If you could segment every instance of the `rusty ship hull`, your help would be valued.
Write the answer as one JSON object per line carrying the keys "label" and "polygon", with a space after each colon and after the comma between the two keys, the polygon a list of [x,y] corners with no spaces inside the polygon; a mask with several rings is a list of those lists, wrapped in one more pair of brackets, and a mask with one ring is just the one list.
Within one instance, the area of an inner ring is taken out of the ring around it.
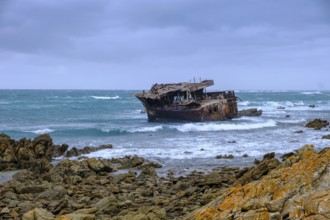
{"label": "rusty ship hull", "polygon": [[213,80],[207,80],[200,83],[188,83],[166,84],[157,84],[153,85],[149,92],[144,92],[136,94],[135,95],[142,103],[148,116],[148,121],[152,122],[181,121],[199,122],[208,121],[217,121],[235,118],[238,116],[236,97],[234,91],[209,92],[207,93],[203,90],[207,87],[214,84]]}

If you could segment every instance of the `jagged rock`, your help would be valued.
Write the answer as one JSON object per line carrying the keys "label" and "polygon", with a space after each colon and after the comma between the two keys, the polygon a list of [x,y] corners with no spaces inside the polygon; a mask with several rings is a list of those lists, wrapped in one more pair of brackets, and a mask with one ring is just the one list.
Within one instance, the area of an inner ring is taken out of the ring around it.
{"label": "jagged rock", "polygon": [[47,172],[51,167],[49,163],[52,158],[52,154],[54,147],[51,139],[49,135],[41,135],[37,137],[32,141],[29,139],[23,138],[18,141],[12,140],[8,135],[0,134],[0,155],[1,161],[0,170],[25,169],[33,169],[37,172]]}
{"label": "jagged rock", "polygon": [[272,153],[268,153],[263,156],[264,161],[266,159],[271,159],[275,157],[275,152],[270,152]]}
{"label": "jagged rock", "polygon": [[114,220],[147,220],[151,219],[154,220],[163,220],[167,219],[166,216],[166,211],[162,208],[156,206],[152,206],[150,207],[143,207],[139,208],[136,212],[132,212],[127,214],[124,216],[119,216],[112,219]]}
{"label": "jagged rock", "polygon": [[99,210],[104,210],[110,207],[111,206],[113,206],[117,204],[118,202],[117,198],[113,195],[112,195],[108,197],[105,197],[101,199],[96,203],[95,208]]}
{"label": "jagged rock", "polygon": [[56,200],[60,200],[64,198],[64,197],[67,193],[63,186],[55,186],[54,189],[49,189],[44,192],[40,193],[37,197],[37,199],[43,199]]}
{"label": "jagged rock", "polygon": [[75,157],[80,156],[84,154],[88,154],[97,151],[107,149],[112,149],[113,146],[110,144],[105,144],[97,147],[87,146],[81,149],[74,147],[68,151],[66,152],[65,156],[68,157]]}
{"label": "jagged rock", "polygon": [[67,151],[65,155],[67,157],[75,157],[80,155],[79,150],[78,152],[78,148],[74,147],[73,148]]}
{"label": "jagged rock", "polygon": [[297,160],[293,163],[282,164],[258,181],[250,182],[246,184],[238,184],[224,191],[221,196],[205,206],[193,212],[186,216],[185,220],[210,219],[225,219],[229,218],[234,219],[326,219],[330,217],[330,195],[329,191],[330,183],[330,148],[327,148],[316,154],[312,145],[307,145],[297,152]]}
{"label": "jagged rock", "polygon": [[56,219],[59,220],[95,220],[95,215],[93,214],[87,214],[75,213],[71,213],[73,214],[68,214],[60,216],[60,217]]}
{"label": "jagged rock", "polygon": [[309,122],[304,126],[310,128],[314,128],[316,130],[320,130],[321,128],[329,126],[329,122],[325,120],[317,119],[313,119],[315,120]]}
{"label": "jagged rock", "polygon": [[247,117],[260,116],[262,115],[262,110],[259,110],[255,108],[251,108],[253,109],[246,109],[239,111],[238,112],[238,117],[242,117],[245,116]]}
{"label": "jagged rock", "polygon": [[38,208],[36,208],[26,213],[22,216],[22,220],[54,220],[55,218],[55,216],[51,213],[44,209]]}
{"label": "jagged rock", "polygon": [[125,169],[137,167],[142,165],[145,161],[145,159],[141,157],[135,156],[125,156],[124,158],[116,159],[112,159],[112,163],[120,163],[121,165],[120,169]]}
{"label": "jagged rock", "polygon": [[47,134],[42,134],[35,138],[32,142],[35,155],[35,158],[40,158],[45,157],[49,160],[53,159],[52,158],[52,153],[54,149],[53,143],[51,137]]}
{"label": "jagged rock", "polygon": [[95,158],[91,158],[86,160],[85,159],[85,163],[87,163],[88,168],[97,173],[102,172],[112,172],[116,170],[111,164],[108,160],[98,160]]}
{"label": "jagged rock", "polygon": [[272,158],[273,154],[272,153],[269,155],[265,155],[266,157],[254,167],[249,170],[236,181],[236,184],[245,184],[259,179],[263,176],[267,174],[268,174],[268,172],[274,169],[280,164],[278,160],[276,158]]}
{"label": "jagged rock", "polygon": [[64,144],[60,145],[54,145],[54,149],[52,153],[52,157],[59,157],[65,154],[65,153],[69,147],[67,144]]}
{"label": "jagged rock", "polygon": [[6,207],[2,209],[0,213],[0,215],[3,214],[9,214],[10,213],[10,209],[7,207]]}
{"label": "jagged rock", "polygon": [[295,155],[295,153],[291,152],[284,154],[279,158],[283,159],[281,160],[284,161],[288,158]]}
{"label": "jagged rock", "polygon": [[141,178],[146,176],[153,177],[157,177],[157,173],[155,169],[152,165],[148,165],[150,166],[144,166],[139,176]]}

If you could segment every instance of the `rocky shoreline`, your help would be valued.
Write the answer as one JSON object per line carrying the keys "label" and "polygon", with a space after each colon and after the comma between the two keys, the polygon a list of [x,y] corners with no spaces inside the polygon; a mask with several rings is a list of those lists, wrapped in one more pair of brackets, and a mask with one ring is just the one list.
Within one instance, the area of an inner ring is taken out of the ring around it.
{"label": "rocky shoreline", "polygon": [[[313,145],[307,145],[296,151],[282,156],[281,161],[272,153],[267,154],[252,167],[241,168],[235,167],[213,170],[209,173],[193,172],[185,176],[175,176],[170,171],[166,177],[157,175],[157,170],[161,165],[137,156],[109,159],[85,158],[80,156],[95,150],[111,148],[111,145],[103,145],[98,148],[68,149],[67,145],[54,145],[51,138],[47,135],[41,135],[32,140],[23,138],[17,142],[4,134],[0,134],[0,171],[24,169],[14,174],[11,180],[0,183],[0,219],[23,219],[27,220],[38,219],[104,219],[127,220],[170,219],[302,219],[330,219],[330,149],[326,148],[320,151],[315,151]],[[61,161],[53,163],[53,157],[64,156]],[[81,158],[77,159],[69,159],[73,156]]]}

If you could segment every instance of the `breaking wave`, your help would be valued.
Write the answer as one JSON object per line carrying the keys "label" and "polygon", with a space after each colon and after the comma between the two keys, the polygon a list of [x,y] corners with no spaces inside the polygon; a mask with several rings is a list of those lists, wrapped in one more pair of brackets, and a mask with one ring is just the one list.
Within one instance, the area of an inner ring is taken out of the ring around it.
{"label": "breaking wave", "polygon": [[242,106],[246,106],[250,105],[250,102],[248,101],[241,101],[243,102],[238,102],[238,105]]}
{"label": "breaking wave", "polygon": [[102,100],[113,100],[118,99],[121,97],[117,96],[89,96],[95,99]]}
{"label": "breaking wave", "polygon": [[161,126],[147,127],[138,128],[128,129],[127,131],[131,133],[144,132],[155,132],[163,129],[163,126],[159,125]]}
{"label": "breaking wave", "polygon": [[47,129],[41,129],[33,131],[24,131],[27,132],[38,134],[47,134],[53,132],[54,132],[54,130],[46,128]]}
{"label": "breaking wave", "polygon": [[214,124],[216,123],[209,124],[205,124],[195,123],[197,124],[192,123],[176,126],[175,127],[178,131],[183,132],[204,131],[221,131],[240,130],[244,130],[257,129],[269,127],[275,127],[277,124],[277,122],[273,120],[268,120],[264,122],[251,124],[251,123],[231,124]]}
{"label": "breaking wave", "polygon": [[308,91],[304,92],[301,92],[301,94],[308,95],[323,94],[319,91]]}

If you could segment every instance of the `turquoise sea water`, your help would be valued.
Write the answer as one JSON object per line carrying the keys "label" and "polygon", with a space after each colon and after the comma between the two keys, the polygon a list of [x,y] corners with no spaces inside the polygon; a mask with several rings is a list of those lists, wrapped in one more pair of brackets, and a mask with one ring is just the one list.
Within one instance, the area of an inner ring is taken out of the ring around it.
{"label": "turquoise sea water", "polygon": [[[96,152],[87,156],[108,158],[129,155],[139,155],[164,164],[166,168],[174,168],[181,171],[196,169],[206,169],[216,166],[248,165],[256,158],[260,158],[263,154],[273,151],[279,155],[296,149],[306,144],[313,144],[319,149],[330,145],[330,141],[321,139],[322,135],[330,134],[328,130],[315,131],[303,127],[310,119],[319,118],[330,120],[330,91],[237,91],[236,93],[242,100],[239,104],[239,110],[256,107],[263,110],[263,115],[259,117],[243,118],[227,121],[200,123],[147,123],[147,115],[140,112],[144,108],[133,95],[137,91],[49,90],[0,90],[0,132],[7,134],[16,139],[26,137],[33,138],[42,133],[49,133],[56,144],[68,143],[71,147],[97,146],[101,144],[114,144],[114,149]],[[216,160],[215,155],[233,154],[236,158],[232,160]],[[242,158],[242,154],[248,154],[249,158]],[[301,129],[304,133],[293,133]],[[310,109],[309,105],[317,105]],[[286,109],[277,109],[282,106]]]}

